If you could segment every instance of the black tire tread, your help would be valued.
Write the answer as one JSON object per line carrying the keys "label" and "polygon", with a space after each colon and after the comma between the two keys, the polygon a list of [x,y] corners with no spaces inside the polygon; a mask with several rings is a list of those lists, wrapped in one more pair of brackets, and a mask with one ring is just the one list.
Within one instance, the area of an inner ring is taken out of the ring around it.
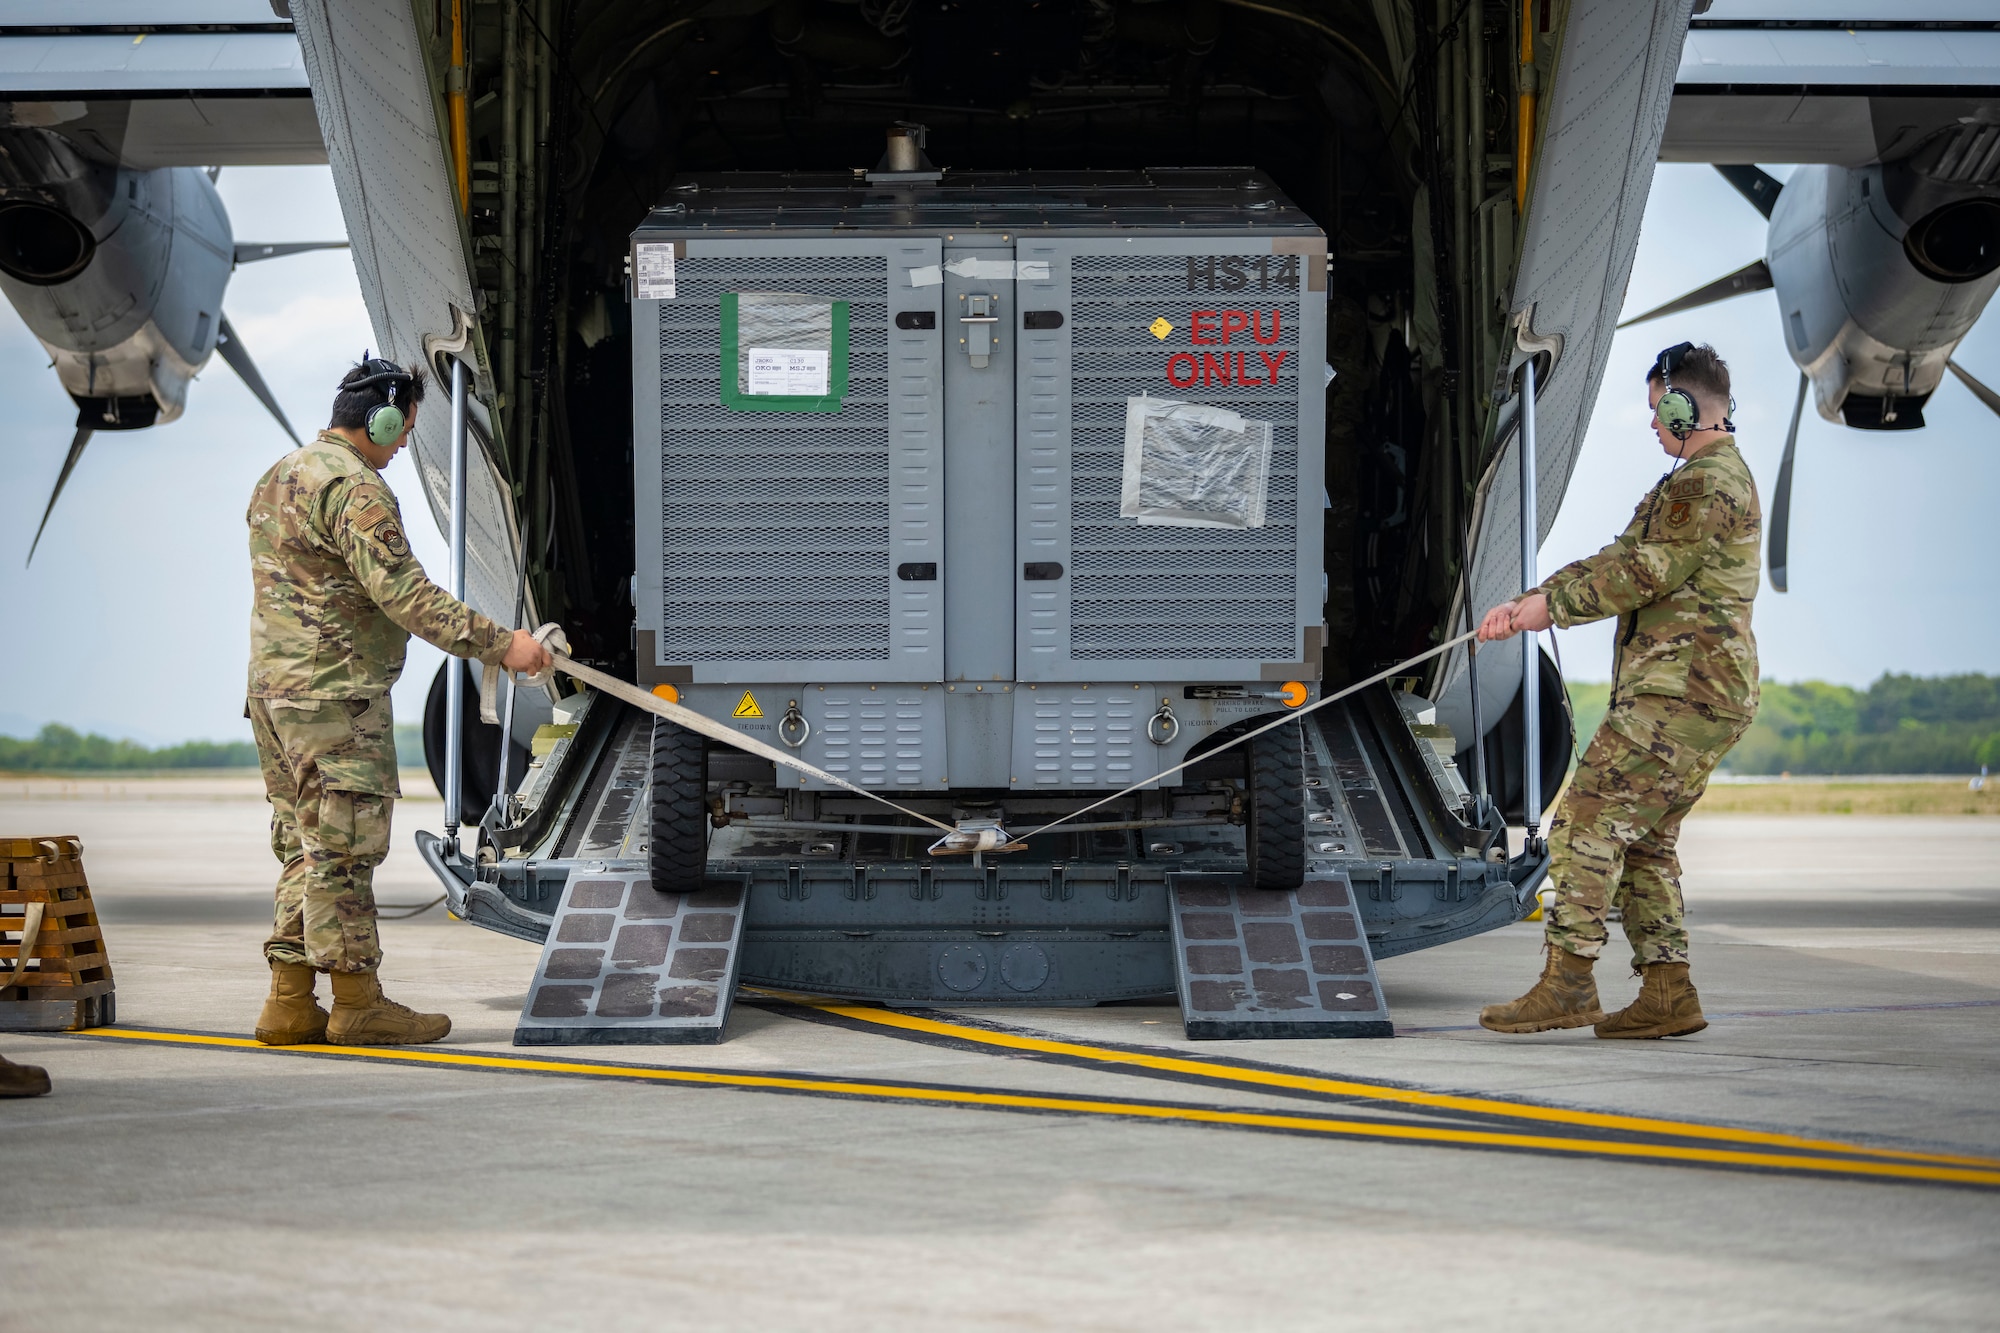
{"label": "black tire tread", "polygon": [[1249,878],[1256,889],[1294,892],[1301,886],[1305,872],[1305,806],[1302,729],[1288,726],[1247,741],[1248,817],[1246,832]]}
{"label": "black tire tread", "polygon": [[652,735],[650,829],[648,852],[652,884],[657,892],[684,893],[701,889],[705,880],[709,819],[707,804],[707,744],[704,736],[656,716]]}

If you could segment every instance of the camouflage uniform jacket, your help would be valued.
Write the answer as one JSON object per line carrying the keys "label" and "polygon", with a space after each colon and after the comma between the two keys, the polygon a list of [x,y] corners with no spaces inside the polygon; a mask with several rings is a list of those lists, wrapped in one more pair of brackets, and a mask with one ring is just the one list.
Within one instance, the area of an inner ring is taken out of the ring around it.
{"label": "camouflage uniform jacket", "polygon": [[1555,625],[1565,627],[1618,615],[1613,702],[1648,695],[1679,697],[1729,717],[1748,718],[1757,710],[1760,676],[1750,614],[1759,583],[1761,514],[1754,481],[1732,440],[1719,441],[1664,477],[1640,503],[1628,528],[1600,553],[1563,567],[1541,585]]}
{"label": "camouflage uniform jacket", "polygon": [[386,694],[403,670],[408,635],[415,634],[453,655],[497,664],[511,643],[511,632],[468,607],[431,582],[409,548],[396,500],[375,470],[340,435],[323,430],[313,442],[281,458],[256,484],[247,513],[254,599],[248,693],[256,698],[367,699]]}

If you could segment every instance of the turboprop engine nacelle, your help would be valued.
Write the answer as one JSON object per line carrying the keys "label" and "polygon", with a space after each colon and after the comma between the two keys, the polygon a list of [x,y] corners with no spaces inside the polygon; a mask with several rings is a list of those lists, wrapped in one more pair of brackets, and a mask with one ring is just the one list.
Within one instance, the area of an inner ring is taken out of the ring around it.
{"label": "turboprop engine nacelle", "polygon": [[1992,186],[1975,183],[1992,177],[1968,131],[1984,130],[2000,152],[2000,136],[1993,127],[1965,126],[1909,159],[1857,168],[1819,165],[1797,167],[1771,207],[1767,262],[1790,354],[1811,381],[1817,410],[1826,420],[1858,429],[1914,429],[1923,426],[1922,406],[1941,381],[1954,350],[2000,285],[2000,200]]}
{"label": "turboprop engine nacelle", "polygon": [[91,162],[53,133],[23,129],[0,137],[0,287],[53,359],[62,385],[79,405],[79,423],[100,430],[137,429],[178,418],[184,407],[188,383],[215,350],[222,326],[222,300],[234,262],[233,237],[226,211],[208,174],[193,166],[136,171]]}

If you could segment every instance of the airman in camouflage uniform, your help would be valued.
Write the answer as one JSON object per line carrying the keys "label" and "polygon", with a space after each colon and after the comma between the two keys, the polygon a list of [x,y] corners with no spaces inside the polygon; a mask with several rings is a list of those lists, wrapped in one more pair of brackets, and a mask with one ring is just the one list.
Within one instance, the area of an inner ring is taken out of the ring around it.
{"label": "airman in camouflage uniform", "polygon": [[[1665,352],[1648,378],[1656,410],[1669,378],[1719,426],[1676,435],[1656,418],[1655,429],[1668,455],[1684,459],[1643,498],[1626,530],[1602,552],[1564,567],[1525,597],[1489,613],[1481,637],[1503,639],[1516,632],[1618,617],[1612,698],[1605,718],[1585,753],[1552,823],[1550,882],[1555,889],[1544,928],[1549,957],[1542,981],[1521,1000],[1483,1010],[1481,1024],[1499,1031],[1528,1032],[1593,1024],[1601,1037],[1655,1037],[1688,1034],[1705,1026],[1691,981],[1676,846],[1680,826],[1722,758],[1748,728],[1758,704],[1759,679],[1751,612],[1760,574],[1761,515],[1754,481],[1732,438],[1723,408],[1730,401],[1727,369],[1710,348],[1685,345]],[[1608,1019],[1600,1011],[1591,970],[1607,940],[1608,909],[1618,906],[1643,991],[1633,1005]]]}
{"label": "airman in camouflage uniform", "polygon": [[[408,635],[415,633],[451,655],[517,668],[540,665],[541,650],[524,631],[510,631],[459,602],[429,580],[408,544],[398,503],[378,473],[404,444],[423,388],[422,379],[382,360],[365,360],[343,380],[331,427],[272,467],[257,483],[247,513],[254,601],[247,705],[273,815],[271,846],[284,868],[277,883],[273,933],[265,944],[274,984],[255,1034],[268,1045],[327,1040],[346,1045],[438,1040],[450,1030],[444,1015],[419,1015],[383,997],[374,974],[381,960],[371,876],[388,852],[392,803],[399,795],[390,690],[403,670]],[[313,999],[316,973],[331,972],[335,1001],[331,1017]],[[369,415],[385,405],[402,415],[389,430],[368,431]]]}

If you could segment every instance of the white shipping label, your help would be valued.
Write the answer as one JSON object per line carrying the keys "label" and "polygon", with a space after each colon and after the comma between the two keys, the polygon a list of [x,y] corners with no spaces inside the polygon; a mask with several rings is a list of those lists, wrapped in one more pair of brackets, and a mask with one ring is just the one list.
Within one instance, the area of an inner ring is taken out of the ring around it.
{"label": "white shipping label", "polygon": [[747,381],[749,394],[818,397],[828,395],[831,352],[826,350],[773,349],[752,347],[748,351]]}
{"label": "white shipping label", "polygon": [[672,242],[660,243],[641,243],[636,246],[634,273],[636,299],[647,300],[676,299],[675,247]]}

